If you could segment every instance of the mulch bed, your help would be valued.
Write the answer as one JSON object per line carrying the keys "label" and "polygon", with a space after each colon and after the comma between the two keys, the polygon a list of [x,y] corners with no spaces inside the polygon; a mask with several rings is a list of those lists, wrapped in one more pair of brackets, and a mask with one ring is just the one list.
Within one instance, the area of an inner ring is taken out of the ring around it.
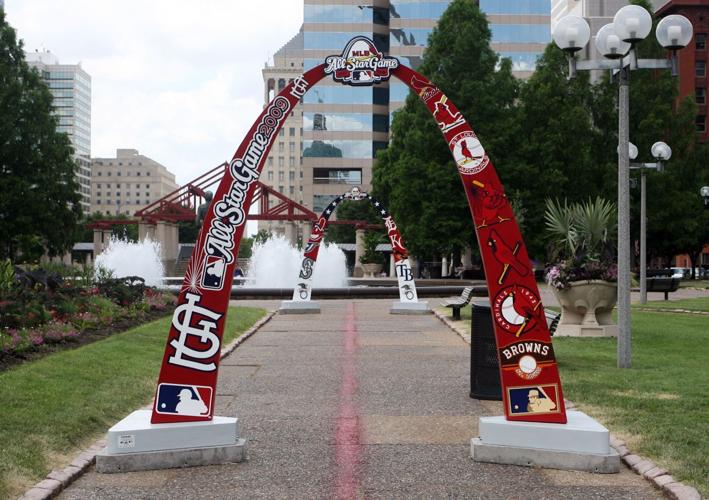
{"label": "mulch bed", "polygon": [[[110,325],[94,329],[84,330],[75,338],[69,341],[65,341],[51,344],[44,344],[31,350],[19,353],[4,354],[0,354],[0,372],[9,368],[23,363],[37,360],[53,353],[77,348],[106,338],[114,334],[123,332],[146,323],[159,319],[172,314],[174,310],[174,306],[169,306],[164,310],[160,311],[156,310],[147,311],[141,318],[126,318],[116,321]],[[167,339],[167,330],[165,333]]]}

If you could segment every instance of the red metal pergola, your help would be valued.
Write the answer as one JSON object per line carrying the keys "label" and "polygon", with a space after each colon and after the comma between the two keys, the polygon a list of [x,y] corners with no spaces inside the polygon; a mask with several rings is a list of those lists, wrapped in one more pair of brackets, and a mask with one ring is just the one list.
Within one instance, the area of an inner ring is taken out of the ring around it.
{"label": "red metal pergola", "polygon": [[[93,229],[109,229],[114,225],[136,224],[142,221],[153,225],[157,222],[167,222],[194,221],[198,207],[204,202],[206,189],[218,183],[221,179],[229,163],[224,162],[216,167],[138,211],[133,215],[138,219],[126,220],[100,220],[92,222],[86,226]],[[314,221],[318,218],[317,214],[269,186],[257,181],[252,204],[258,207],[258,213],[246,215],[248,220]],[[339,224],[354,225],[358,228],[373,229],[381,228],[382,224],[372,224],[366,221],[354,220],[336,220],[329,224]],[[272,207],[270,200],[276,200]]]}

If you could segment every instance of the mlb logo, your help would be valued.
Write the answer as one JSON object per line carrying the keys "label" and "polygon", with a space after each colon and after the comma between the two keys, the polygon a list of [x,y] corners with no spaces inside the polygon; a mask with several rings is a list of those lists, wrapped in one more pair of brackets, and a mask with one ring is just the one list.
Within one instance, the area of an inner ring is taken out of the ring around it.
{"label": "mlb logo", "polygon": [[556,383],[548,385],[541,385],[522,387],[508,388],[508,399],[510,407],[510,414],[515,415],[544,414],[560,412],[559,405],[558,391]]}
{"label": "mlb logo", "polygon": [[206,259],[205,268],[202,280],[202,286],[205,288],[218,290],[222,289],[226,268],[226,262],[224,258],[217,256],[207,256]]}
{"label": "mlb logo", "polygon": [[157,413],[164,414],[196,416],[206,417],[211,415],[212,387],[175,384],[159,384],[156,399],[155,407]]}

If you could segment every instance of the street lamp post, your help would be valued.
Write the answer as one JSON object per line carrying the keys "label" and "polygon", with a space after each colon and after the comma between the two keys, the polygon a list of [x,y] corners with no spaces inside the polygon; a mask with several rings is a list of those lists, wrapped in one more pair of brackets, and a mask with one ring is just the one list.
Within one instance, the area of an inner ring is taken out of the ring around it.
{"label": "street lamp post", "polygon": [[[672,153],[671,149],[666,143],[659,141],[654,144],[651,148],[651,153],[657,162],[645,163],[630,163],[630,169],[639,169],[641,174],[641,204],[640,227],[640,300],[641,304],[647,304],[647,286],[646,271],[647,267],[646,230],[647,225],[646,204],[646,174],[647,170],[655,170],[659,172],[664,171],[664,162],[668,161],[671,157]],[[630,142],[630,159],[634,159],[637,155],[637,148]]]}
{"label": "street lamp post", "polygon": [[618,107],[619,114],[618,149],[618,323],[619,331],[617,347],[618,367],[627,368],[631,366],[630,280],[630,267],[631,263],[629,209],[630,204],[629,185],[629,90],[631,70],[671,68],[673,76],[678,74],[676,51],[686,46],[692,38],[692,24],[682,15],[670,15],[661,20],[656,29],[656,36],[660,45],[671,51],[672,59],[637,59],[635,45],[648,36],[652,27],[652,19],[648,10],[636,5],[629,5],[620,9],[615,16],[613,23],[605,25],[598,31],[595,42],[596,48],[608,60],[594,61],[576,61],[575,54],[587,44],[590,38],[590,29],[585,19],[577,16],[566,16],[557,23],[553,35],[554,42],[566,52],[569,59],[569,78],[575,77],[577,70],[590,70],[609,69],[618,71],[619,90]]}

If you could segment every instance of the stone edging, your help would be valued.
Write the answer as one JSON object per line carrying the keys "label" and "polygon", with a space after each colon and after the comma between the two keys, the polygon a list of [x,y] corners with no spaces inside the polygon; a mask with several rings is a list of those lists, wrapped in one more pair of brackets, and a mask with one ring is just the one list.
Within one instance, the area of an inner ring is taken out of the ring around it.
{"label": "stone edging", "polygon": [[[676,500],[701,500],[701,495],[695,488],[676,481],[668,472],[651,461],[638,455],[632,454],[624,441],[616,438],[611,433],[610,444],[619,454],[624,463],[635,472],[650,482],[655,487],[661,490],[666,497]],[[467,342],[471,342],[470,334],[458,325],[459,321],[453,321],[447,316],[433,309],[434,314],[444,323]],[[565,400],[566,407],[572,410],[575,406],[571,401]]]}
{"label": "stone edging", "polygon": [[[20,497],[20,500],[41,500],[53,498],[77,479],[95,462],[95,456],[106,447],[106,438],[101,438],[74,458],[70,465],[62,469],[57,469],[50,472],[45,479],[37,483]],[[221,350],[221,359],[227,357],[240,345],[255,333],[278,312],[274,310],[269,312],[249,329]],[[150,409],[152,405],[146,405],[141,409]]]}

